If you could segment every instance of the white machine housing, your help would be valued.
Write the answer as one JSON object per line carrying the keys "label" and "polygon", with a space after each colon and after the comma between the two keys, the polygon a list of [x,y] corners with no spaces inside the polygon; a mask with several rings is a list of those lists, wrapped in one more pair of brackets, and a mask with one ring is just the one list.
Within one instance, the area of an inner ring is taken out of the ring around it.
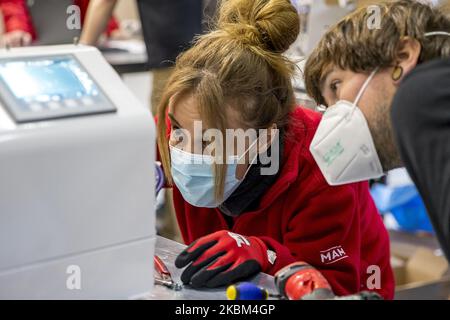
{"label": "white machine housing", "polygon": [[85,46],[67,45],[0,50],[0,64],[9,59],[22,60],[70,55],[85,69],[117,111],[113,112],[80,115],[71,117],[18,123],[8,110],[5,99],[0,96],[0,299],[126,299],[150,291],[153,286],[153,259],[155,243],[155,135],[154,122],[151,115],[133,95],[96,48]]}

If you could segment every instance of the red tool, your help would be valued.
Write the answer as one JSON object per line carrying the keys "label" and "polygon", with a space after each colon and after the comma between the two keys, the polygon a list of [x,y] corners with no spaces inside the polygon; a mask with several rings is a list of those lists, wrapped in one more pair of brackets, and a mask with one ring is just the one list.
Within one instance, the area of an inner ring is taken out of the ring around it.
{"label": "red tool", "polygon": [[182,289],[182,285],[174,281],[167,267],[164,263],[159,257],[155,255],[154,257],[154,261],[155,271],[158,273],[159,277],[155,275],[154,279],[156,284],[162,285],[167,287],[173,290],[178,291]]}
{"label": "red tool", "polygon": [[305,262],[295,262],[278,271],[275,275],[275,283],[281,295],[290,300],[323,300],[327,299],[340,300],[382,300],[381,296],[375,292],[363,291],[353,295],[338,297],[334,294],[329,283],[319,271]]}
{"label": "red tool", "polygon": [[308,298],[311,294],[316,299],[329,299],[334,297],[331,287],[328,282],[318,270],[304,262],[295,262],[278,271],[275,276],[275,282],[281,294],[290,300],[298,300]]}

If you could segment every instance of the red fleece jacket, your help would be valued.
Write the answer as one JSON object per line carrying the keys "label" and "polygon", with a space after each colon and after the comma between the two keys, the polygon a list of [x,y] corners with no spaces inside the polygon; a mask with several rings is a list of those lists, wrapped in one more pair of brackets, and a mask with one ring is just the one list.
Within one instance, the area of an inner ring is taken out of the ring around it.
{"label": "red fleece jacket", "polygon": [[[286,133],[281,171],[278,179],[262,198],[258,210],[246,212],[235,218],[233,226],[229,227],[221,212],[217,209],[195,207],[186,202],[177,188],[173,187],[175,208],[180,229],[185,242],[189,244],[198,238],[220,230],[227,230],[247,236],[257,236],[278,255],[276,262],[269,272],[272,276],[279,269],[295,261],[305,261],[319,269],[329,282],[337,295],[345,295],[368,289],[367,285],[376,284],[373,280],[374,270],[379,270],[381,288],[375,290],[386,299],[392,299],[394,294],[394,280],[390,262],[389,237],[381,218],[370,195],[367,182],[333,187],[327,184],[309,151],[310,144],[320,120],[320,114],[302,108],[298,108],[291,113],[290,120]],[[368,266],[379,267],[373,269]]]}
{"label": "red fleece jacket", "polygon": [[[36,34],[36,31],[33,25],[32,19],[29,13],[25,0],[0,0],[0,10],[2,11],[4,22],[5,27],[5,31],[8,32],[19,30],[27,32],[32,35],[33,40],[35,40],[40,36]],[[72,2],[80,7],[81,17],[81,21],[84,22],[84,18],[89,4],[89,0],[75,0]],[[109,22],[108,26],[106,31],[108,35],[114,30],[118,29],[118,23],[113,17]]]}

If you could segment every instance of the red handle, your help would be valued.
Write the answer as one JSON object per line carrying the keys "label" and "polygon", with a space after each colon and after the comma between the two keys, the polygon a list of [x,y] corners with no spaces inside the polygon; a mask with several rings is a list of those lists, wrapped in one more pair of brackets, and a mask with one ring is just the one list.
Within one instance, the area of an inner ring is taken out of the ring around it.
{"label": "red handle", "polygon": [[155,270],[162,276],[164,276],[171,277],[170,273],[163,261],[157,256],[155,254],[154,258]]}

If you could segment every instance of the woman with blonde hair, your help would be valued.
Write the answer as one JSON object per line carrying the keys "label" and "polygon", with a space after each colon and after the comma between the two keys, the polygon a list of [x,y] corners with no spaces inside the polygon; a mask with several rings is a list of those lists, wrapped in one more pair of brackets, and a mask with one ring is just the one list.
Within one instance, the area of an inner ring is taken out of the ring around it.
{"label": "woman with blonde hair", "polygon": [[[388,234],[370,196],[367,182],[333,187],[328,185],[314,161],[308,148],[320,120],[320,114],[296,106],[291,81],[295,66],[282,55],[295,40],[299,31],[298,14],[288,0],[227,0],[221,5],[216,28],[209,33],[198,37],[193,47],[178,57],[174,72],[167,85],[158,112],[158,144],[160,156],[169,182],[173,185],[175,210],[184,241],[190,245],[177,257],[176,266],[183,269],[182,281],[195,287],[215,287],[225,285],[253,275],[260,271],[271,274],[290,263],[297,261],[306,261],[322,272],[339,296],[369,289],[377,291],[385,298],[393,298],[394,281],[389,261],[390,257]],[[377,282],[370,282],[372,266],[378,266]]]}

